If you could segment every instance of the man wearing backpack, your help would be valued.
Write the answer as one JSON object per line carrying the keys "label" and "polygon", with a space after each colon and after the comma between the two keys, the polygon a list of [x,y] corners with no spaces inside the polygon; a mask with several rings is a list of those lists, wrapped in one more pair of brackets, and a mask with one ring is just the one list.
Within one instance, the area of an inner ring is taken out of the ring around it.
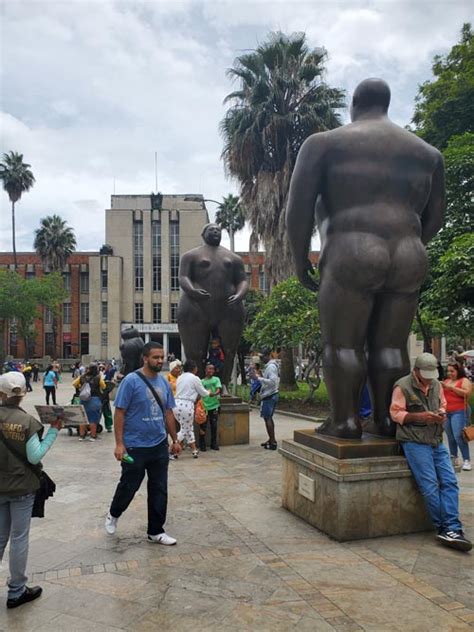
{"label": "man wearing backpack", "polygon": [[[98,369],[97,365],[91,364],[88,368],[85,374],[81,376],[72,382],[73,387],[79,390],[79,396],[81,405],[83,405],[88,419],[90,432],[89,441],[95,441],[97,434],[97,425],[99,424],[102,412],[102,403],[101,394],[106,389],[106,385]],[[79,428],[80,437],[78,441],[84,441],[86,437],[86,424],[81,424]]]}
{"label": "man wearing backpack", "polygon": [[140,487],[146,472],[148,477],[147,492],[148,519],[147,538],[149,542],[170,546],[176,544],[176,540],[165,533],[164,528],[167,510],[169,453],[167,435],[168,431],[172,439],[171,453],[178,454],[182,451],[177,439],[176,424],[172,409],[176,406],[168,381],[159,374],[162,368],[164,357],[163,347],[158,343],[150,342],[143,346],[143,367],[125,376],[120,385],[115,400],[114,426],[116,443],[114,454],[116,459],[121,462],[122,474],[104,524],[108,534],[113,535],[116,531],[118,519],[128,507]]}

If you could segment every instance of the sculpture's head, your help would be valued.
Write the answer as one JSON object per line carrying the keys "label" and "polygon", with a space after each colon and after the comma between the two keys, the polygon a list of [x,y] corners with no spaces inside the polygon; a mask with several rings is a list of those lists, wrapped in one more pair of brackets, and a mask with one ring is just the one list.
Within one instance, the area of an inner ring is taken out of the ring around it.
{"label": "sculpture's head", "polygon": [[137,329],[133,327],[128,328],[121,331],[121,336],[124,341],[140,337],[140,333]]}
{"label": "sculpture's head", "polygon": [[354,92],[350,108],[351,121],[355,121],[363,114],[372,111],[382,114],[386,114],[390,103],[391,94],[389,86],[384,80],[377,78],[368,78],[359,83]]}
{"label": "sculpture's head", "polygon": [[219,225],[215,223],[210,223],[205,225],[203,229],[201,234],[206,244],[214,246],[219,246],[221,241],[222,231]]}

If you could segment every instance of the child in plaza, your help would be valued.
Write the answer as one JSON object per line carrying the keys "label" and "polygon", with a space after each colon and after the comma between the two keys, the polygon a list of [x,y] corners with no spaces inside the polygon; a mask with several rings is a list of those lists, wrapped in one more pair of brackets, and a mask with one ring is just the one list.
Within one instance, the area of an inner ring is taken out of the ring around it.
{"label": "child in plaza", "polygon": [[199,427],[199,437],[200,451],[206,451],[206,437],[207,425],[209,422],[211,434],[211,450],[219,450],[218,439],[218,419],[220,403],[220,397],[222,386],[220,379],[215,374],[215,369],[214,365],[210,363],[206,365],[205,374],[205,378],[201,380],[202,384],[211,394],[202,398],[202,401],[207,414],[207,421]]}
{"label": "child in plaza", "polygon": [[221,342],[219,337],[214,337],[211,341],[211,345],[208,353],[208,357],[206,361],[207,364],[212,364],[215,368],[215,376],[220,377],[224,366],[224,362],[225,356],[221,346]]}

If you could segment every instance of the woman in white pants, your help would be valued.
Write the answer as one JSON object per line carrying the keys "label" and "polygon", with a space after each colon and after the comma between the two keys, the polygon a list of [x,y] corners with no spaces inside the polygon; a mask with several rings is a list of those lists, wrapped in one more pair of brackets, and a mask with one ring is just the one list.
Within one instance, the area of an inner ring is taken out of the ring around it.
{"label": "woman in white pants", "polygon": [[197,364],[192,360],[187,360],[183,366],[183,374],[177,379],[175,400],[176,406],[173,410],[174,416],[179,423],[181,428],[178,434],[178,439],[183,446],[185,440],[192,450],[193,457],[197,459],[198,455],[193,427],[194,423],[194,409],[196,401],[200,397],[206,397],[210,395],[209,391],[205,389],[197,375]]}

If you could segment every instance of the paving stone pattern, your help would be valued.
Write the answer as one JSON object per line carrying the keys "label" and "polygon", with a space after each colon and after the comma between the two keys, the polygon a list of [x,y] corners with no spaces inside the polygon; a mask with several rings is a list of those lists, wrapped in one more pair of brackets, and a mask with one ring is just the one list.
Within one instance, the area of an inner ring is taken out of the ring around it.
{"label": "paving stone pattern", "polygon": [[[34,519],[30,539],[29,582],[42,584],[45,593],[38,601],[11,612],[0,606],[0,632],[112,631],[193,630],[332,631],[457,631],[474,629],[474,557],[439,547],[430,533],[375,539],[339,544],[280,507],[281,458],[277,452],[263,450],[259,444],[266,436],[257,412],[251,412],[250,446],[232,446],[192,459],[189,451],[170,465],[168,532],[179,539],[176,547],[164,547],[146,542],[146,484],[119,522],[116,536],[108,536],[102,526],[120,471],[113,457],[113,435],[105,434],[96,443],[80,442],[63,431],[43,463],[58,485],[57,494],[47,504],[47,517],[43,520]],[[460,472],[462,516],[467,529],[474,537],[474,472]],[[310,423],[277,415],[277,438],[291,438],[294,428],[310,427]],[[33,412],[33,404],[42,402],[42,391],[35,385],[35,392],[27,397],[24,407]],[[58,401],[66,403],[72,396],[67,376],[58,393]],[[0,574],[0,584],[5,584],[5,562]]]}

